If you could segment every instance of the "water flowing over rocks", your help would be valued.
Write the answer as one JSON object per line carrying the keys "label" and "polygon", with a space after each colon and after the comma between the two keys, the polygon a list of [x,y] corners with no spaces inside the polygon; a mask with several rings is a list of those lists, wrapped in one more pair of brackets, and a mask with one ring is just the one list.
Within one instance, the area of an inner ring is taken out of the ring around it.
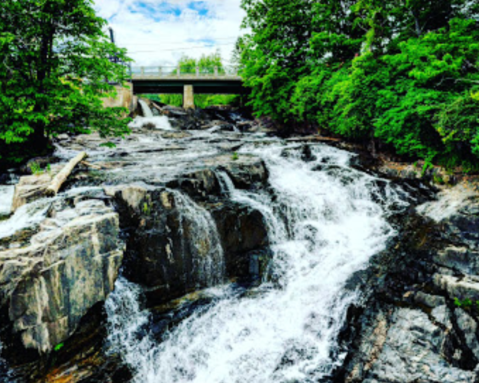
{"label": "water flowing over rocks", "polygon": [[373,258],[369,269],[355,276],[351,281],[351,287],[361,285],[366,294],[363,305],[350,307],[349,318],[343,332],[343,345],[348,351],[345,365],[339,369],[335,381],[340,382],[476,382],[478,378],[478,339],[477,323],[479,319],[478,301],[479,283],[476,254],[477,244],[476,238],[479,219],[476,209],[479,196],[473,185],[461,184],[440,194],[438,200],[423,204],[398,221],[400,234],[389,245],[387,251]]}
{"label": "water flowing over rocks", "polygon": [[[242,119],[228,111],[184,112],[180,108],[153,107],[145,120],[136,119],[131,136],[115,140],[116,148],[100,148],[101,138],[95,135],[61,136],[57,142],[55,171],[80,151],[86,151],[89,159],[74,170],[58,196],[46,199],[38,190],[51,179],[51,174],[25,176],[15,185],[22,200],[14,214],[0,224],[0,382],[181,382],[212,383],[245,381],[271,383],[302,382],[395,382],[477,382],[479,369],[479,195],[474,185],[461,184],[439,193],[413,174],[412,168],[405,172],[365,154],[356,155],[332,146],[342,146],[336,139],[305,137],[282,140],[260,132],[259,122]],[[0,186],[0,196],[8,195],[8,201],[0,205],[0,217],[9,213],[13,198],[12,185]]]}

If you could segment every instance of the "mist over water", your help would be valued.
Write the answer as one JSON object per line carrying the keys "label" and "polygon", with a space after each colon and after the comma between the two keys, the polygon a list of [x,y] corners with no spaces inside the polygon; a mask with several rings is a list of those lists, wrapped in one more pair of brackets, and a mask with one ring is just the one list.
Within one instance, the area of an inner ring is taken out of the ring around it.
{"label": "mist over water", "polygon": [[251,153],[261,156],[266,163],[270,174],[270,190],[256,193],[235,189],[225,172],[219,175],[224,192],[229,194],[230,198],[261,211],[267,222],[273,257],[267,279],[258,287],[244,294],[226,285],[211,290],[213,301],[186,319],[164,336],[165,340],[159,343],[150,336],[137,336],[140,330],[148,320],[148,312],[140,310],[141,289],[121,277],[117,282],[115,291],[107,301],[110,338],[114,350],[121,353],[125,361],[134,370],[134,382],[258,383],[315,382],[328,376],[336,365],[341,363],[343,356],[338,349],[336,339],[345,317],[348,306],[359,299],[359,293],[344,290],[345,281],[356,271],[365,267],[370,257],[385,248],[385,242],[396,233],[386,220],[389,213],[405,205],[403,196],[386,182],[355,170],[348,166],[351,154],[325,146],[315,146],[309,159],[301,158],[301,151],[275,144],[264,147],[245,146],[239,154]]}

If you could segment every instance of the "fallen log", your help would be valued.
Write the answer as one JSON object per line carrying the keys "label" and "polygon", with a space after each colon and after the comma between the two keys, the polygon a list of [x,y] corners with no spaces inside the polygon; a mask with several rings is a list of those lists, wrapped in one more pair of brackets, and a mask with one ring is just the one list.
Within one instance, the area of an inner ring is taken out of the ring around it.
{"label": "fallen log", "polygon": [[58,192],[63,184],[67,179],[73,170],[80,162],[84,160],[87,156],[86,152],[80,152],[77,156],[70,160],[60,172],[55,176],[50,184],[45,191],[45,195],[50,196],[55,196]]}
{"label": "fallen log", "polygon": [[162,108],[157,105],[154,103],[150,104],[156,109],[161,112],[163,112]]}

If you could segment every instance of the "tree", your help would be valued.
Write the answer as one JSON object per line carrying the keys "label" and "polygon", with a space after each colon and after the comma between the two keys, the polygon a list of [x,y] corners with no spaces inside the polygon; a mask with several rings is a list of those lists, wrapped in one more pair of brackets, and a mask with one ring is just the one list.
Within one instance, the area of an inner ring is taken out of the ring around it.
{"label": "tree", "polygon": [[247,14],[244,25],[253,31],[242,47],[243,74],[246,85],[252,88],[250,103],[257,115],[269,115],[287,126],[310,125],[350,139],[368,141],[372,140],[387,144],[399,154],[416,159],[423,159],[427,165],[433,162],[451,167],[461,165],[466,169],[479,169],[479,2],[466,0],[323,0],[242,0]]}
{"label": "tree", "polygon": [[[129,61],[124,50],[111,43],[103,32],[106,21],[96,16],[90,0],[3,0],[0,11],[0,160],[3,164],[22,161],[29,156],[44,151],[48,144],[48,138],[64,132],[77,133],[89,133],[97,130],[102,137],[121,136],[128,133],[127,120],[122,118],[123,108],[104,108],[102,98],[115,95],[114,83],[124,84],[126,77],[126,67],[111,61]],[[109,59],[116,56],[116,60]]]}
{"label": "tree", "polygon": [[243,22],[243,27],[251,29],[251,34],[245,38],[242,53],[242,73],[246,86],[251,88],[250,104],[258,115],[268,115],[282,122],[293,122],[289,99],[294,91],[295,83],[303,76],[310,72],[310,64],[312,52],[310,41],[312,34],[317,26],[313,21],[313,5],[316,0],[242,0],[242,6],[247,15]]}
{"label": "tree", "polygon": [[[197,59],[184,55],[181,57],[177,65],[180,67],[180,72],[183,74],[195,74],[196,71],[197,66],[201,74],[213,74],[216,66],[218,73],[223,73],[225,72],[220,53],[218,51],[214,53],[209,55],[204,54],[198,59]],[[176,74],[176,68],[173,72],[173,74]]]}

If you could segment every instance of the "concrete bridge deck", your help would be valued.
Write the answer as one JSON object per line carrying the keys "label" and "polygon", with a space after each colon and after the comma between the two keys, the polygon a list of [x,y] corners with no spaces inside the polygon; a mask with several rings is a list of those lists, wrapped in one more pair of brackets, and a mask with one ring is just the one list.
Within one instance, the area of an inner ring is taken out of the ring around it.
{"label": "concrete bridge deck", "polygon": [[194,68],[189,68],[186,71],[179,67],[141,67],[132,69],[131,78],[134,94],[145,94],[149,93],[158,94],[184,94],[184,108],[189,108],[193,107],[194,93],[205,94],[244,94],[246,91],[243,85],[243,81],[241,77],[237,75],[236,69],[231,67],[227,68],[223,67],[202,68],[198,67]]}

